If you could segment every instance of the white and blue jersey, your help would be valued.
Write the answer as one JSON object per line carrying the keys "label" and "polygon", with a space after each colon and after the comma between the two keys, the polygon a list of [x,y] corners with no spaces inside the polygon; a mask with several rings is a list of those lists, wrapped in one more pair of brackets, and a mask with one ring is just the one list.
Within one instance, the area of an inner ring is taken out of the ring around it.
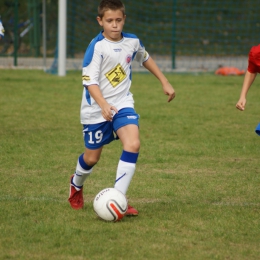
{"label": "white and blue jersey", "polygon": [[96,124],[106,121],[102,116],[100,107],[90,95],[86,87],[92,85],[98,85],[103,96],[110,105],[114,106],[119,110],[127,107],[134,108],[134,103],[133,96],[130,91],[132,76],[131,65],[133,60],[136,59],[141,65],[149,58],[149,54],[145,50],[145,48],[139,39],[134,34],[122,33],[122,39],[117,42],[110,41],[103,36],[101,31],[90,43],[86,51],[83,62],[82,81],[84,87],[82,99],[80,116],[82,124]]}

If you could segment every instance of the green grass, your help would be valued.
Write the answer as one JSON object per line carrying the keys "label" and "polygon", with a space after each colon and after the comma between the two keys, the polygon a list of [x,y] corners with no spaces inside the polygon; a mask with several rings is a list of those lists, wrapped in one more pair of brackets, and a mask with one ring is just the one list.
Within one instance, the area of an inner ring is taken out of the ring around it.
{"label": "green grass", "polygon": [[141,148],[136,173],[128,191],[129,202],[139,210],[140,216],[132,218],[125,218],[119,223],[107,223],[98,219],[93,211],[92,202],[96,194],[102,189],[113,185],[118,160],[121,153],[121,145],[119,141],[114,142],[104,148],[100,162],[95,166],[93,174],[86,182],[84,188],[85,206],[84,210],[75,211],[71,209],[67,201],[69,189],[69,179],[75,168],[78,156],[83,152],[84,147],[79,119],[79,110],[82,92],[81,81],[81,72],[68,73],[67,77],[59,77],[38,71],[1,70],[0,99],[0,168],[1,178],[0,201],[0,259],[74,259],[78,260],[85,259],[192,259],[196,260],[207,259],[260,259],[260,199],[259,195],[260,179],[259,159],[260,145],[260,137],[255,134],[254,130],[259,121],[259,108],[260,84],[257,78],[248,95],[248,103],[245,111],[241,112],[235,109],[243,81],[242,77],[223,77],[210,74],[167,74],[176,91],[176,99],[171,103],[167,103],[157,80],[150,74],[134,74],[132,90],[135,96],[137,112],[141,115],[140,122]]}

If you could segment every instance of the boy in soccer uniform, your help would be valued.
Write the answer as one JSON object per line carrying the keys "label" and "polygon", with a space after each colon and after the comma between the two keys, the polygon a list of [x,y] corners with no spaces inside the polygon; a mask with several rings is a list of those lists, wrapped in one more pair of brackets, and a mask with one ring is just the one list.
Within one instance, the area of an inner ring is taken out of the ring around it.
{"label": "boy in soccer uniform", "polygon": [[[246,98],[247,94],[257,75],[257,73],[260,73],[260,44],[256,46],[253,46],[250,50],[248,57],[248,67],[245,75],[241,92],[240,97],[236,105],[236,108],[242,111],[244,111],[246,103]],[[259,136],[260,134],[260,124],[256,127],[256,132]]]}
{"label": "boy in soccer uniform", "polygon": [[[135,35],[122,32],[126,17],[124,4],[119,0],[102,0],[99,5],[97,21],[103,29],[91,42],[86,51],[83,62],[82,81],[84,86],[81,107],[81,123],[83,126],[83,133],[85,145],[85,152],[79,156],[76,168],[75,174],[71,176],[69,201],[72,209],[80,209],[84,206],[83,193],[83,184],[86,179],[91,173],[95,164],[99,161],[103,146],[116,139],[121,141],[123,149],[117,168],[116,177],[114,187],[125,195],[135,171],[140,147],[138,115],[134,109],[134,101],[130,89],[132,78],[131,63],[135,59],[158,78],[162,85],[163,91],[168,97],[168,103],[175,97],[175,92],[173,88],[154,61],[149,55],[140,40]],[[129,205],[125,215],[138,215],[138,211]]]}

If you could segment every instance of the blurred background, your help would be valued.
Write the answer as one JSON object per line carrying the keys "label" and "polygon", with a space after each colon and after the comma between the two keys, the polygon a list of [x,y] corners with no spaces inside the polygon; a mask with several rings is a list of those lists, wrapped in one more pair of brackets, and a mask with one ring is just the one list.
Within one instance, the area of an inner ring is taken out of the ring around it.
{"label": "blurred background", "polygon": [[[258,2],[253,0],[243,1],[228,0],[224,1],[210,0],[195,1],[191,0],[162,0],[158,1],[144,0],[125,0],[127,18],[124,31],[134,33],[141,39],[147,50],[154,58],[163,71],[213,71],[222,66],[234,66],[240,69],[247,69],[247,56],[251,46],[260,44],[260,6]],[[5,36],[0,42],[0,68],[16,67],[21,68],[39,68],[51,73],[57,73],[58,37],[58,1],[44,0],[0,0],[0,14],[5,30]],[[91,39],[97,35],[101,29],[96,21],[98,1],[82,0],[67,0],[67,51],[66,70],[80,70],[84,53]],[[138,65],[134,63],[133,70],[142,70]]]}

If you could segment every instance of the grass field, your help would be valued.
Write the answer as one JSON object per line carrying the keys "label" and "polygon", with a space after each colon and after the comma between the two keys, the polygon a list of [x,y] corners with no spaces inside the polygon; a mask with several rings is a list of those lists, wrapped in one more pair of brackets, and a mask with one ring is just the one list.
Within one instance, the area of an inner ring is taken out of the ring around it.
{"label": "grass field", "polygon": [[247,108],[243,113],[235,109],[244,77],[223,77],[210,74],[167,74],[176,91],[176,99],[168,104],[157,81],[151,74],[134,74],[132,90],[136,103],[135,107],[140,116],[141,150],[135,175],[128,191],[129,202],[139,210],[139,217],[126,218],[116,223],[107,223],[98,219],[93,211],[92,202],[96,194],[102,189],[113,185],[118,160],[121,153],[121,145],[118,140],[105,147],[100,161],[95,167],[92,175],[85,183],[84,194],[86,207],[82,210],[76,211],[71,209],[67,201],[69,189],[69,179],[75,168],[78,156],[83,152],[84,147],[79,120],[79,111],[82,90],[81,83],[81,72],[73,72],[62,78],[39,71],[0,70],[0,168],[1,178],[0,201],[0,259],[37,259],[72,260],[167,259],[218,259],[251,260],[260,259],[260,171],[259,167],[260,137],[255,134],[254,129],[260,121],[259,112],[260,82],[258,78],[249,92]]}

